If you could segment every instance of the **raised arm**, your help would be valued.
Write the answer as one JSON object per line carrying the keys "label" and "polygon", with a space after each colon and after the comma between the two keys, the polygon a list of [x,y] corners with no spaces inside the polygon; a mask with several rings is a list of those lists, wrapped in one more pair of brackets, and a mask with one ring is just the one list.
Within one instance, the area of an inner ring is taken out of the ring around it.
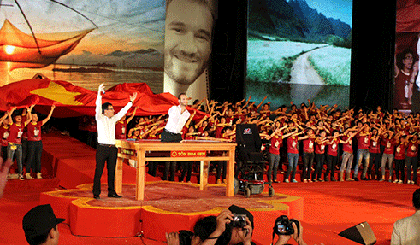
{"label": "raised arm", "polygon": [[134,93],[134,94],[130,96],[130,100],[125,107],[120,110],[115,116],[116,121],[120,120],[127,112],[132,106],[137,96],[137,92]]}
{"label": "raised arm", "polygon": [[13,120],[12,115],[16,108],[17,107],[14,107],[12,108],[7,112],[9,121],[9,125],[12,125],[13,124]]}
{"label": "raised arm", "polygon": [[4,120],[8,117],[8,112],[6,111],[2,117],[0,119],[0,124],[2,124]]}
{"label": "raised arm", "polygon": [[100,93],[104,92],[104,84],[100,84],[98,88],[97,94],[96,105],[95,114],[95,118],[96,120],[100,120],[102,113],[102,94]]}
{"label": "raised arm", "polygon": [[134,118],[136,111],[138,107],[135,107],[132,114],[128,119],[127,117],[127,123],[128,123]]}
{"label": "raised arm", "polygon": [[33,105],[25,110],[27,110],[27,117],[25,123],[24,121],[24,126],[27,126],[32,120],[32,110],[35,105],[35,104]]}
{"label": "raised arm", "polygon": [[51,107],[50,111],[47,117],[48,118],[46,118],[42,121],[42,125],[43,125],[50,120],[53,112],[56,106],[53,104]]}

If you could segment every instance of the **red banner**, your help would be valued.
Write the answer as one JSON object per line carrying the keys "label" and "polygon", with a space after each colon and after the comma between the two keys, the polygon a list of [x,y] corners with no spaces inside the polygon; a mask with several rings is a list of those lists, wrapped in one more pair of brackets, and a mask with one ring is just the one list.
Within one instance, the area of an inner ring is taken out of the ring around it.
{"label": "red banner", "polygon": [[[94,116],[95,112],[97,91],[91,91],[64,81],[44,79],[28,79],[0,87],[0,111],[6,111],[13,107],[22,108],[31,106],[32,104],[36,104],[35,110],[40,113],[47,115],[52,104],[56,105],[54,112],[53,117],[72,117],[84,115]],[[135,92],[139,93],[132,108],[137,107],[136,115],[141,116],[167,114],[169,108],[179,104],[178,99],[174,96],[168,93],[154,94],[146,83],[124,83],[115,86],[106,91],[102,98],[102,102],[111,102],[117,112],[129,102],[129,97]],[[199,112],[197,114],[204,114]]]}

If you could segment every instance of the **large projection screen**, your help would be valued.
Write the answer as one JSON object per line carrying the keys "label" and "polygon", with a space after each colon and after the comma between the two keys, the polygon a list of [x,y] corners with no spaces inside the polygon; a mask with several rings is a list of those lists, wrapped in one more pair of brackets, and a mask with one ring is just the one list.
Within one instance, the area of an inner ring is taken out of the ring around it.
{"label": "large projection screen", "polygon": [[419,47],[420,19],[419,15],[420,7],[420,2],[417,0],[396,0],[396,27],[395,42],[394,65],[394,80],[393,107],[405,113],[420,113],[420,80],[418,76],[419,66],[418,62],[419,56]]}
{"label": "large projection screen", "polygon": [[249,0],[248,21],[247,68],[245,87],[245,95],[252,97],[251,101],[260,101],[266,96],[273,109],[282,105],[288,105],[292,102],[298,105],[312,100],[318,105],[324,104],[331,105],[337,104],[341,108],[347,108],[349,104],[352,34],[352,0]]}

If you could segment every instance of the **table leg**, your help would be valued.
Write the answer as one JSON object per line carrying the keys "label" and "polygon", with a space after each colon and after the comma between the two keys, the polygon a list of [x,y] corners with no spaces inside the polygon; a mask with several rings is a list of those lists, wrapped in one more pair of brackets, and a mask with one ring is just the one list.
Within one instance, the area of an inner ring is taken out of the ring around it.
{"label": "table leg", "polygon": [[231,147],[228,152],[229,160],[227,164],[227,179],[226,196],[234,196],[234,170],[235,152],[235,147]]}
{"label": "table leg", "polygon": [[200,161],[200,177],[199,190],[204,190],[204,161]]}
{"label": "table leg", "polygon": [[137,160],[138,164],[136,178],[136,200],[141,201],[145,200],[144,199],[145,183],[145,151],[144,149],[141,149],[137,150]]}
{"label": "table leg", "polygon": [[121,194],[122,192],[122,177],[123,159],[119,157],[117,159],[115,173],[115,190],[117,194]]}

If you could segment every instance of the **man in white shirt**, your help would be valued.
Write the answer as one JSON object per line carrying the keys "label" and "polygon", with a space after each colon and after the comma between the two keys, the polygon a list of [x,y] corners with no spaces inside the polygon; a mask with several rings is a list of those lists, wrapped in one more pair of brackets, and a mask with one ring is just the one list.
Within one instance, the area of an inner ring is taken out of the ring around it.
{"label": "man in white shirt", "polygon": [[420,189],[417,189],[413,194],[412,202],[414,207],[416,211],[413,215],[396,221],[393,226],[393,231],[391,239],[391,245],[416,245],[420,244]]}
{"label": "man in white shirt", "polygon": [[105,162],[107,162],[108,178],[108,197],[119,198],[122,196],[117,195],[115,191],[115,171],[117,156],[117,149],[115,146],[115,125],[127,112],[132,106],[134,101],[137,97],[137,93],[134,93],[130,98],[130,102],[116,114],[112,105],[109,101],[102,104],[102,91],[104,94],[104,86],[102,83],[98,88],[95,118],[97,122],[97,140],[98,140],[96,156],[96,166],[92,193],[95,199],[100,199],[101,187],[101,179]]}
{"label": "man in white shirt", "polygon": [[[181,132],[186,122],[190,116],[190,114],[186,108],[188,101],[188,99],[185,93],[181,93],[178,97],[180,105],[176,106],[172,106],[168,111],[168,120],[166,125],[161,135],[161,142],[182,142],[182,137]],[[174,174],[176,166],[176,162],[165,162],[165,167],[163,176],[162,180],[167,180],[169,169],[170,166],[170,175],[169,180],[172,181],[174,180]]]}

